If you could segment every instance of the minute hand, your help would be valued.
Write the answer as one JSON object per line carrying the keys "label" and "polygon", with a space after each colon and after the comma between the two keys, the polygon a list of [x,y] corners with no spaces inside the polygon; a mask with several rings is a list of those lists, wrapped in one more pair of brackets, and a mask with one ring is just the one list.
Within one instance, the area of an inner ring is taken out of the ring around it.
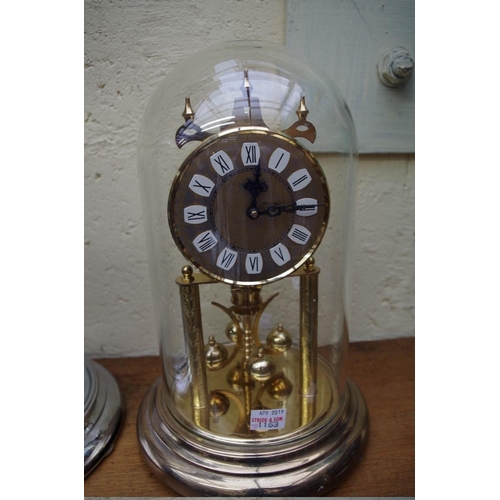
{"label": "minute hand", "polygon": [[289,204],[283,205],[272,205],[263,210],[259,210],[259,215],[265,215],[271,217],[279,216],[283,213],[293,213],[299,211],[305,210],[309,210],[323,205],[319,204],[303,204],[299,205],[295,202]]}

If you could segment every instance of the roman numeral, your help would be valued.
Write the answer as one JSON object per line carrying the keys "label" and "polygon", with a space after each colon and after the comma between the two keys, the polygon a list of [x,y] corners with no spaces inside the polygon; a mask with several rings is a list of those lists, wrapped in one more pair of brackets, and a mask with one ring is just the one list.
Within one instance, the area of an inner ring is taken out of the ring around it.
{"label": "roman numeral", "polygon": [[275,166],[272,168],[278,169],[279,167],[279,165],[285,154],[283,151],[279,157],[278,161],[277,161]]}
{"label": "roman numeral", "polygon": [[195,174],[191,180],[189,184],[189,188],[195,193],[203,197],[209,197],[215,185],[213,181],[206,177],[198,174]]}
{"label": "roman numeral", "polygon": [[243,143],[241,151],[241,160],[245,166],[250,165],[257,165],[260,159],[260,149],[258,143]]}
{"label": "roman numeral", "polygon": [[296,187],[299,184],[306,180],[307,180],[307,175],[303,175],[303,176],[299,178],[292,183],[292,186]]}
{"label": "roman numeral", "polygon": [[193,241],[194,246],[196,247],[199,252],[204,252],[209,250],[215,246],[219,242],[211,230],[204,232],[197,236]]}
{"label": "roman numeral", "polygon": [[296,214],[304,217],[308,217],[317,214],[318,202],[316,199],[308,198],[304,198],[296,201]]}
{"label": "roman numeral", "polygon": [[237,257],[237,252],[234,251],[226,247],[219,255],[217,261],[217,266],[223,269],[228,270],[232,268],[236,261]]}
{"label": "roman numeral", "polygon": [[287,247],[281,243],[270,249],[270,253],[273,260],[276,264],[280,266],[284,264],[289,261],[290,261],[291,257],[290,258],[290,253]]}
{"label": "roman numeral", "polygon": [[293,191],[297,191],[304,188],[310,183],[312,179],[310,173],[305,169],[301,169],[293,173],[288,179],[287,179],[293,190]]}
{"label": "roman numeral", "polygon": [[261,253],[255,254],[248,254],[246,258],[245,265],[248,274],[258,274],[262,271],[263,265],[263,259]]}
{"label": "roman numeral", "polygon": [[224,158],[220,155],[215,158],[214,157],[214,162],[218,164],[222,172],[225,173],[229,171],[230,169],[230,167]]}
{"label": "roman numeral", "polygon": [[308,234],[296,228],[295,228],[292,234],[292,236],[298,239],[303,242],[307,241],[308,237]]}
{"label": "roman numeral", "polygon": [[226,174],[234,169],[233,164],[229,156],[223,151],[219,151],[211,156],[210,159],[212,166],[217,173],[222,176],[226,175]]}
{"label": "roman numeral", "polygon": [[268,168],[276,171],[279,173],[283,171],[287,167],[290,157],[290,153],[282,148],[277,148],[272,154],[269,160]]}
{"label": "roman numeral", "polygon": [[203,206],[199,205],[195,205],[184,208],[184,221],[189,224],[200,224],[207,221],[207,208]]}
{"label": "roman numeral", "polygon": [[194,184],[194,187],[200,188],[201,189],[206,193],[208,194],[210,191],[210,187],[209,185],[205,185],[201,184],[197,179]]}
{"label": "roman numeral", "polygon": [[255,162],[256,154],[256,149],[254,145],[250,145],[252,146],[246,146],[245,149],[247,156],[246,160],[245,161],[246,164]]}
{"label": "roman numeral", "polygon": [[305,244],[310,239],[311,233],[308,229],[300,225],[294,224],[291,230],[288,234],[289,238],[296,243],[301,244]]}

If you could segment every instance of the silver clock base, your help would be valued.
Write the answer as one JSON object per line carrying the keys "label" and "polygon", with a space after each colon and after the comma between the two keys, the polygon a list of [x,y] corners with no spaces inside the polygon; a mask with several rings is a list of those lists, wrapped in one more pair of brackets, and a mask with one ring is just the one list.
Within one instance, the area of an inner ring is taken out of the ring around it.
{"label": "silver clock base", "polygon": [[163,405],[165,388],[161,376],[152,386],[143,400],[138,416],[138,435],[143,454],[148,465],[159,479],[184,496],[316,496],[324,494],[335,487],[361,459],[368,438],[368,415],[366,406],[360,391],[352,381],[348,380],[345,397],[342,407],[334,419],[305,436],[281,439],[263,444],[250,440],[244,445],[221,440],[216,441],[203,436],[195,435],[177,422]]}
{"label": "silver clock base", "polygon": [[115,379],[104,367],[89,359],[85,359],[84,378],[84,474],[85,478],[99,463],[105,457],[112,451],[115,440],[119,432],[125,413],[124,402],[118,385]]}

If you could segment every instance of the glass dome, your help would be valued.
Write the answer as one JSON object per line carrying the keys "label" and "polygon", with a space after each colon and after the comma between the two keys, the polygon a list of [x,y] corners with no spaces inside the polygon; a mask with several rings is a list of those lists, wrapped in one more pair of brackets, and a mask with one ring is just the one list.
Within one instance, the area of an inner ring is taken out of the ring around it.
{"label": "glass dome", "polygon": [[139,438],[147,461],[157,476],[185,495],[223,495],[317,494],[334,486],[362,450],[366,439],[367,417],[362,397],[345,372],[349,325],[349,264],[356,185],[357,148],[355,130],[348,108],[332,81],[320,70],[299,59],[279,45],[260,42],[233,42],[211,47],[178,64],[157,88],[145,111],[138,142],[139,178],[163,374],[146,396],[139,414]]}

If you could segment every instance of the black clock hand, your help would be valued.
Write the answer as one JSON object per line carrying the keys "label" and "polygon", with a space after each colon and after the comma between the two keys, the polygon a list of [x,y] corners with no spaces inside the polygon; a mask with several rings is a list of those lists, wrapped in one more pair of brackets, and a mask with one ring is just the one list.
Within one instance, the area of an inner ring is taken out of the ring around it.
{"label": "black clock hand", "polygon": [[294,203],[283,205],[272,205],[263,210],[258,210],[258,215],[266,215],[270,217],[275,217],[280,215],[283,213],[291,213],[298,212],[315,208],[323,205],[319,204],[298,205],[295,201]]}
{"label": "black clock hand", "polygon": [[260,161],[259,161],[254,171],[254,180],[248,179],[243,186],[245,190],[249,190],[252,197],[252,201],[250,206],[247,210],[247,214],[250,218],[254,219],[258,217],[257,203],[257,199],[260,193],[264,192],[268,190],[268,186],[266,182],[260,180],[261,172]]}

